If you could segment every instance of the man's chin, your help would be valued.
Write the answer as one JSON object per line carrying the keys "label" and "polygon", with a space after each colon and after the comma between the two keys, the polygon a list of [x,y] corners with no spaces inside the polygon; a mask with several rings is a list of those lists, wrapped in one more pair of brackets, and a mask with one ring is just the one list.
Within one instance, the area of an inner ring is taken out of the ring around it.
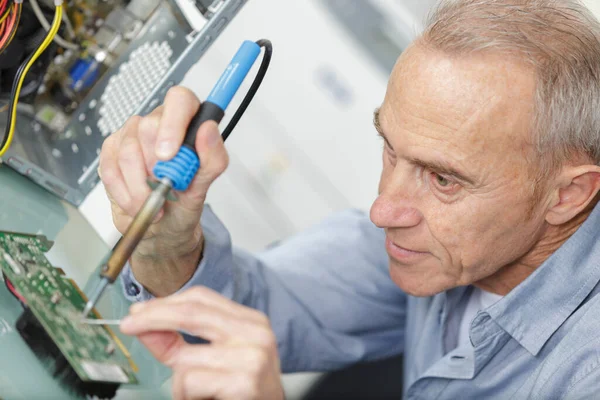
{"label": "man's chin", "polygon": [[[395,284],[406,293],[415,297],[431,297],[446,290],[450,287],[440,282],[436,282],[430,278],[433,274],[427,272],[430,268],[426,266],[419,267],[415,266],[408,267],[397,263],[390,259],[389,269],[390,277]],[[440,276],[442,274],[434,274]]]}

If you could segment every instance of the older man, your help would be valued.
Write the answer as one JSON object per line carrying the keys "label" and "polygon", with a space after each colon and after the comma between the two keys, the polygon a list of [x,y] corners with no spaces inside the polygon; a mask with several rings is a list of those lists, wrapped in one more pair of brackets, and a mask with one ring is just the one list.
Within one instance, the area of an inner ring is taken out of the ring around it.
{"label": "older man", "polygon": [[[368,218],[356,210],[342,213],[276,247],[255,256],[232,248],[227,231],[203,202],[211,182],[227,167],[227,157],[215,124],[207,123],[200,130],[196,146],[204,165],[190,190],[176,203],[169,203],[133,256],[123,281],[130,296],[140,301],[163,297],[135,305],[120,329],[140,338],[159,359],[174,370],[174,397],[188,399],[282,399],[279,371],[331,370],[358,361],[405,353],[404,396],[410,399],[507,398],[598,398],[600,392],[600,210],[597,206],[600,176],[600,24],[577,0],[455,0],[442,2],[421,37],[402,54],[392,74],[385,99],[375,114],[375,126],[384,143],[380,192]],[[100,172],[112,200],[115,224],[123,231],[149,191],[144,181],[156,159],[170,159],[180,144],[187,124],[200,103],[190,93],[180,88],[170,91],[163,106],[146,118],[135,118],[105,142]],[[209,344],[189,344],[174,332],[182,330],[208,340]]]}

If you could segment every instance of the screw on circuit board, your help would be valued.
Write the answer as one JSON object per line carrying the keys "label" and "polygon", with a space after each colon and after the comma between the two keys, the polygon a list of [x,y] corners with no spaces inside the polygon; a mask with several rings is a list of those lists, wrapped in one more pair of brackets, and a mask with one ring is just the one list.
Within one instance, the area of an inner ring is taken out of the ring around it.
{"label": "screw on circuit board", "polygon": [[50,300],[52,304],[56,304],[60,301],[61,297],[61,294],[58,292],[54,292],[52,295]]}

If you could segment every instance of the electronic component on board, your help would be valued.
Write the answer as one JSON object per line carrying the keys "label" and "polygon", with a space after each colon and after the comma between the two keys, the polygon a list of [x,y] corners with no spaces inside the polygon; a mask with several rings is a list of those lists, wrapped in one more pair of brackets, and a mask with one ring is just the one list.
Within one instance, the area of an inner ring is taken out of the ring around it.
{"label": "electronic component on board", "polygon": [[[4,232],[0,232],[0,268],[5,278],[5,284],[11,292],[24,305],[24,311],[17,322],[16,327],[23,339],[56,379],[75,394],[106,399],[112,398],[121,384],[137,384],[136,373],[137,367],[126,349],[111,329],[104,325],[89,324],[81,319],[81,313],[87,300],[74,281],[64,276],[64,272],[50,264],[44,254],[49,248],[48,242],[42,237]],[[100,315],[94,311],[89,316],[93,319],[101,319]]]}

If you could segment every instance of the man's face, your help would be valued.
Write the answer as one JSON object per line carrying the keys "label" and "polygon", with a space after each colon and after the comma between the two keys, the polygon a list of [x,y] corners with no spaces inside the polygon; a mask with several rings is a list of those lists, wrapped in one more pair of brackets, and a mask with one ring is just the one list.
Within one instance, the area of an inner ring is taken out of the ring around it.
{"label": "man's face", "polygon": [[395,283],[408,293],[417,296],[429,296],[453,287],[470,284],[488,277],[524,256],[542,236],[545,226],[543,204],[532,208],[533,194],[530,136],[535,85],[535,78],[532,70],[501,57],[482,55],[465,58],[447,56],[415,45],[404,53],[393,71],[385,99],[377,115],[379,130],[385,141],[379,196],[371,208],[371,220],[386,231],[386,246],[390,259],[390,274]]}

